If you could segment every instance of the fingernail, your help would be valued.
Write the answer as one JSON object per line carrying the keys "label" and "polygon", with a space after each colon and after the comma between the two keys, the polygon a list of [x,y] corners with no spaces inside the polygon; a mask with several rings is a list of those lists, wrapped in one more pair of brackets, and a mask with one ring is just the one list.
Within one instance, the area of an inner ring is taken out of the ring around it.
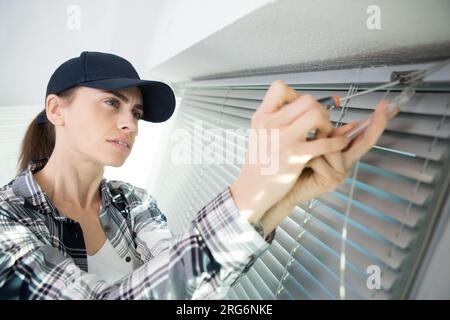
{"label": "fingernail", "polygon": [[390,104],[386,102],[383,106],[384,110],[384,113],[387,115],[389,115],[390,112],[389,111]]}
{"label": "fingernail", "polygon": [[400,109],[399,105],[398,107],[397,105],[392,111],[388,113],[388,116],[391,116],[398,112]]}

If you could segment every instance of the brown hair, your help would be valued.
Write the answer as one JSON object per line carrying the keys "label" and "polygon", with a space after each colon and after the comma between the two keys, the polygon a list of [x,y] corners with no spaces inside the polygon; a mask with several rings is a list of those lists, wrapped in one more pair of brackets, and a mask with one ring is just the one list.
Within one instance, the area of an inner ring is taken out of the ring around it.
{"label": "brown hair", "polygon": [[[22,141],[21,150],[19,155],[17,175],[21,173],[24,169],[26,169],[29,162],[36,159],[42,159],[48,157],[50,157],[53,151],[55,143],[55,126],[47,119],[46,123],[39,126],[38,122],[39,116],[46,112],[45,109],[35,117],[29,125]],[[69,103],[74,99],[76,86],[58,94],[59,97],[67,99]]]}

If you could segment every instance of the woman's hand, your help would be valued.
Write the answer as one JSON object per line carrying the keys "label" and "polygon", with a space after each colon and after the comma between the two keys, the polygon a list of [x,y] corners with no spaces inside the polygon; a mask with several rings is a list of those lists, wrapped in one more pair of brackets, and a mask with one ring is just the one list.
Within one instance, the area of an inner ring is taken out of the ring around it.
{"label": "woman's hand", "polygon": [[[344,182],[352,165],[371,149],[375,144],[385,129],[389,119],[396,116],[399,110],[398,108],[389,114],[386,114],[388,104],[385,100],[378,104],[374,113],[372,122],[366,129],[364,133],[360,135],[343,150],[336,152],[331,152],[315,158],[308,162],[292,189],[287,193],[285,197],[265,214],[262,220],[266,233],[270,233],[292,210],[298,204],[310,200],[324,193],[332,191],[335,187]],[[341,127],[335,128],[330,133],[331,137],[343,136],[352,129],[358,125],[362,121],[350,123]]]}
{"label": "woman's hand", "polygon": [[[341,150],[347,146],[349,140],[343,136],[328,137],[333,131],[327,110],[310,95],[301,95],[278,79],[272,84],[266,94],[262,103],[253,116],[251,122],[251,131],[246,159],[238,178],[231,186],[231,193],[240,211],[249,221],[254,222],[258,221],[270,207],[282,199],[294,185],[308,161],[315,157]],[[324,138],[306,142],[307,133],[311,130],[317,130]]]}

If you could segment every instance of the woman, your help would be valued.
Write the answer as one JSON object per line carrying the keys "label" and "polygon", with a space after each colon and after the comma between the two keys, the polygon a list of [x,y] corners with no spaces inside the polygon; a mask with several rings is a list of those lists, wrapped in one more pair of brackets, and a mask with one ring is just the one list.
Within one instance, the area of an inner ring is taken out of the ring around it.
{"label": "woman", "polygon": [[[23,143],[18,176],[0,189],[0,294],[2,299],[217,299],[225,297],[232,284],[253,265],[256,260],[269,246],[273,239],[276,227],[291,211],[296,204],[331,190],[344,180],[351,165],[372,147],[385,128],[388,117],[384,101],[377,108],[373,122],[366,132],[351,143],[343,134],[354,127],[355,123],[333,129],[327,112],[312,96],[299,94],[280,81],[273,82],[252,120],[252,129],[278,129],[279,166],[276,174],[264,175],[261,170],[263,164],[247,160],[237,180],[197,213],[187,231],[175,236],[168,229],[165,216],[158,208],[155,200],[145,190],[121,181],[109,181],[103,178],[104,165],[120,167],[129,155],[138,132],[138,120],[161,122],[167,120],[173,113],[175,102],[172,90],[161,82],[141,80],[129,61],[115,55],[96,52],[83,52],[80,56],[63,63],[53,74],[48,84],[44,110],[30,124]],[[306,141],[307,131],[318,129],[318,140]],[[258,135],[250,138],[249,151],[258,144]]]}

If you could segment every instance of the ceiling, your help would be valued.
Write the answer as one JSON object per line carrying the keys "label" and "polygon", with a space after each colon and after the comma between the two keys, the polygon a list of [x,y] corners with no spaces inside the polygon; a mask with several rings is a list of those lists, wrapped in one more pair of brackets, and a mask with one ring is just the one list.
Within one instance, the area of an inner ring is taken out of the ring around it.
{"label": "ceiling", "polygon": [[395,0],[377,0],[376,3],[380,10],[380,30],[369,30],[366,23],[370,15],[366,9],[375,2],[371,0],[342,0],[338,1],[324,0],[306,1],[300,0],[284,0],[271,3],[247,15],[161,64],[151,72],[172,81],[185,81],[189,79],[203,79],[223,77],[311,70],[407,63],[427,61],[450,56],[450,0]]}

